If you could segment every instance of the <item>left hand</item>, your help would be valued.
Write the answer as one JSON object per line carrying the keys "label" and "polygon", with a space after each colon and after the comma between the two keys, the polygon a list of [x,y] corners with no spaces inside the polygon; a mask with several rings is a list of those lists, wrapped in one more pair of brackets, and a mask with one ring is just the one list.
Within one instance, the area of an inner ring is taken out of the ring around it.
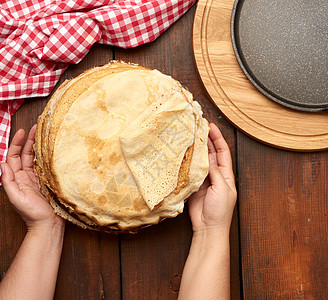
{"label": "left hand", "polygon": [[27,225],[28,230],[32,230],[40,228],[51,228],[58,225],[63,226],[65,222],[62,218],[57,215],[41,192],[38,185],[38,180],[33,170],[33,161],[34,157],[33,150],[33,145],[35,140],[36,126],[35,124],[30,131],[24,147],[23,146],[25,137],[25,133],[23,129],[17,131],[8,150],[7,163],[1,163],[2,175],[2,183],[10,201]]}

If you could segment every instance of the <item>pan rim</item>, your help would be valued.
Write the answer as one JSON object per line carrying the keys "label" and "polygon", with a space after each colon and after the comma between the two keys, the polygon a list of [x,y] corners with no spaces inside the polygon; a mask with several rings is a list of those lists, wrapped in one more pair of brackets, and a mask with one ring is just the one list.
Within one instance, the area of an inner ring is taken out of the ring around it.
{"label": "pan rim", "polygon": [[290,108],[303,111],[313,112],[317,112],[324,111],[328,109],[328,104],[317,104],[317,105],[313,103],[309,104],[300,104],[294,101],[285,98],[278,95],[274,92],[268,88],[253,74],[251,68],[247,65],[247,60],[242,54],[239,38],[238,26],[239,16],[240,11],[243,4],[246,0],[235,0],[232,11],[231,16],[230,28],[232,45],[235,56],[242,70],[250,82],[263,94],[271,100],[284,106]]}

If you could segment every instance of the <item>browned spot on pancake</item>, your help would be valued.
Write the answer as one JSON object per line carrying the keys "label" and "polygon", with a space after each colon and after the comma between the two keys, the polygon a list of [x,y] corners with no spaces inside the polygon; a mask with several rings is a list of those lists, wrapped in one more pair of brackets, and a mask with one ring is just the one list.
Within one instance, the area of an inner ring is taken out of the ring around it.
{"label": "browned spot on pancake", "polygon": [[[101,110],[107,112],[105,113],[109,113],[109,112],[108,108],[105,102],[101,99],[102,100],[97,101],[97,105]],[[105,96],[105,95],[102,96],[104,100]],[[101,93],[101,95],[103,94],[105,93]]]}
{"label": "browned spot on pancake", "polygon": [[103,159],[102,154],[105,153],[104,149],[106,146],[106,142],[99,138],[95,135],[91,135],[89,136],[85,136],[85,142],[88,148],[89,160],[90,167],[97,170],[99,170],[101,165],[102,165]]}
{"label": "browned spot on pancake", "polygon": [[96,202],[102,206],[103,206],[108,202],[107,198],[103,195],[101,195],[95,198]]}
{"label": "browned spot on pancake", "polygon": [[137,212],[141,212],[143,209],[148,208],[142,197],[137,197],[139,198],[134,199],[133,204],[133,209]]}
{"label": "browned spot on pancake", "polygon": [[120,157],[116,154],[118,153],[113,152],[109,157],[109,162],[110,160],[111,165],[115,166],[120,160]]}
{"label": "browned spot on pancake", "polygon": [[154,206],[153,211],[159,208],[163,205],[163,201],[161,201],[161,202]]}
{"label": "browned spot on pancake", "polygon": [[97,174],[98,178],[103,178],[105,175],[106,177],[107,171],[102,165],[99,165],[97,170]]}
{"label": "browned spot on pancake", "polygon": [[191,161],[193,154],[194,145],[193,145],[189,147],[188,148],[186,151],[181,165],[180,168],[178,176],[178,180],[177,185],[173,193],[177,194],[188,184],[189,180],[189,172]]}

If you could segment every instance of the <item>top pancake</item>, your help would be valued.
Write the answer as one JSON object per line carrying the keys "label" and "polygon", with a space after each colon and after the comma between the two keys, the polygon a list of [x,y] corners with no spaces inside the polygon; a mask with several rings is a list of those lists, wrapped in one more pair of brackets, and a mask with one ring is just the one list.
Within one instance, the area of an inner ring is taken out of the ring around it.
{"label": "top pancake", "polygon": [[185,198],[198,189],[208,172],[207,140],[208,130],[207,121],[203,118],[199,104],[192,100],[192,95],[182,87],[178,82],[156,70],[151,70],[135,65],[119,62],[112,62],[105,66],[92,69],[72,80],[64,83],[58,88],[39,119],[35,145],[36,163],[35,170],[39,176],[42,189],[60,214],[81,226],[113,230],[132,230],[144,225],[155,224],[164,218],[173,217],[182,212]]}

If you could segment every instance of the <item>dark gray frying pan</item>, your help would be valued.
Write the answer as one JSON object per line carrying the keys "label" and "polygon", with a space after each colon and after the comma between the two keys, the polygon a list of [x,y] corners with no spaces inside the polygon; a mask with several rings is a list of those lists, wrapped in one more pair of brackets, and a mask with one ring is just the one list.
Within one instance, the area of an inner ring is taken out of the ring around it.
{"label": "dark gray frying pan", "polygon": [[274,101],[291,108],[307,111],[320,111],[328,109],[328,0],[235,0],[231,20],[231,32],[232,42],[236,57],[244,73],[257,89]]}

